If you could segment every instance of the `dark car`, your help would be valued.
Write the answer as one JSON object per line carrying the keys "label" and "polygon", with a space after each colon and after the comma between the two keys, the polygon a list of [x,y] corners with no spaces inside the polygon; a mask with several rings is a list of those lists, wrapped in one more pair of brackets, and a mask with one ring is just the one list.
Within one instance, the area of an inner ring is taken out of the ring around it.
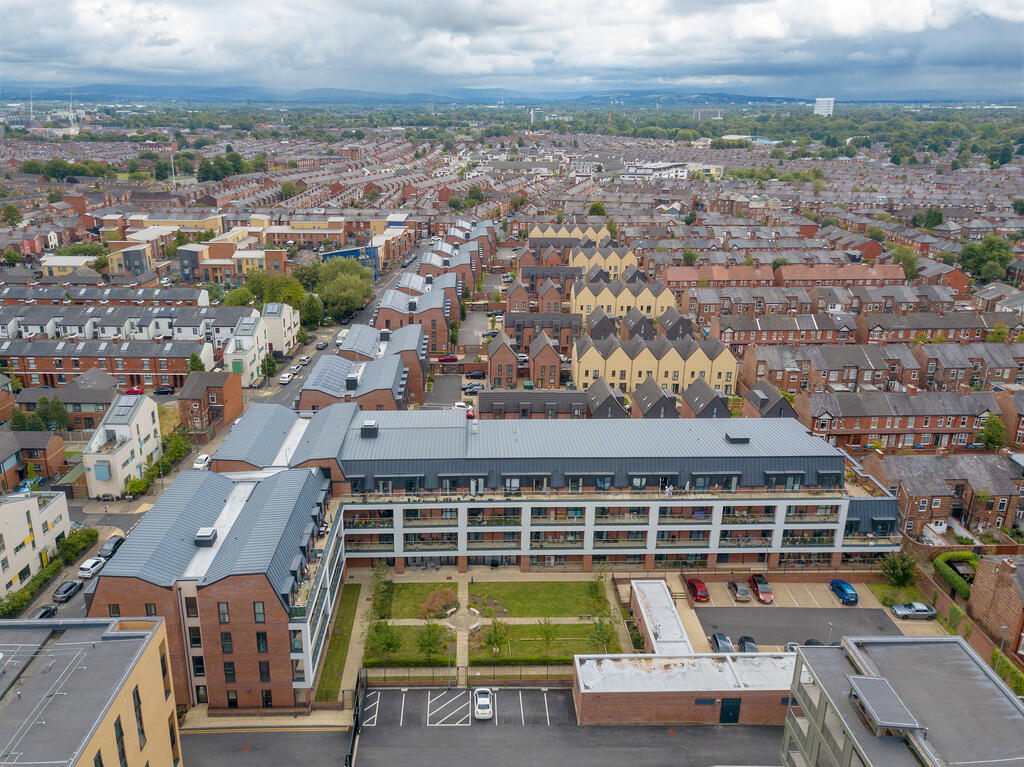
{"label": "dark car", "polygon": [[743,635],[737,641],[737,647],[740,653],[755,653],[760,651],[753,637],[747,635]]}
{"label": "dark car", "polygon": [[463,393],[471,396],[477,394],[482,391],[484,387],[481,383],[477,382],[474,382],[463,385],[462,389]]}
{"label": "dark car", "polygon": [[111,559],[112,557],[124,542],[124,537],[119,535],[114,535],[106,540],[99,550],[97,556],[105,560]]}
{"label": "dark car", "polygon": [[153,392],[156,395],[172,395],[175,393],[175,389],[172,386],[166,385],[155,388]]}
{"label": "dark car", "polygon": [[481,370],[475,370],[466,374],[466,378],[471,379],[478,380],[483,380],[486,376],[485,371]]}
{"label": "dark car", "polygon": [[711,648],[713,653],[730,653],[735,651],[732,642],[726,634],[719,632],[717,632],[711,635]]}
{"label": "dark car", "polygon": [[328,341],[324,340],[320,340],[322,341],[318,341],[315,347],[318,350],[325,350],[328,346]]}
{"label": "dark car", "polygon": [[63,582],[55,591],[52,598],[54,602],[62,603],[67,602],[73,598],[83,587],[83,581],[78,579]]}
{"label": "dark car", "polygon": [[54,617],[57,613],[57,607],[53,605],[45,605],[33,611],[28,617],[27,620],[35,620],[48,619]]}
{"label": "dark car", "polygon": [[695,602],[706,602],[710,601],[710,594],[704,582],[698,579],[688,579],[686,583],[687,588],[690,592]]}

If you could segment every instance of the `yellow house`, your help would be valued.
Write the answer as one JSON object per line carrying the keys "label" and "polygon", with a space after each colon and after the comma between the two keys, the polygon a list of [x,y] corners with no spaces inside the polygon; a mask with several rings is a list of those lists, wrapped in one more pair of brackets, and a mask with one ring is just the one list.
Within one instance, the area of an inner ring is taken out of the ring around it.
{"label": "yellow house", "polygon": [[611,385],[625,392],[632,392],[650,376],[663,389],[679,394],[695,379],[704,378],[708,384],[728,395],[735,392],[738,364],[728,348],[716,339],[697,341],[689,337],[675,341],[659,337],[649,340],[638,338],[622,341],[614,337],[595,340],[585,335],[574,343],[571,359],[572,377],[585,390],[598,378],[603,378]]}
{"label": "yellow house", "polygon": [[569,266],[581,268],[584,275],[588,274],[592,268],[596,267],[606,271],[613,280],[618,279],[628,265],[639,269],[638,259],[632,249],[624,247],[617,248],[611,247],[580,247],[572,250],[569,257]]}
{"label": "yellow house", "polygon": [[552,238],[590,240],[596,243],[601,243],[612,237],[604,223],[598,229],[591,226],[582,227],[575,225],[549,224],[533,225],[529,233],[529,238]]}
{"label": "yellow house", "polygon": [[246,249],[236,251],[231,257],[233,264],[233,270],[236,275],[240,274],[247,275],[251,272],[266,271],[265,251],[258,249],[250,250]]}
{"label": "yellow house", "polygon": [[[135,767],[182,764],[165,624],[160,617],[108,619],[5,621],[0,626],[6,672],[11,677],[0,699],[10,731],[17,734],[18,761],[28,764],[58,764],[85,767],[104,765]],[[59,685],[59,694],[53,695],[55,685]]]}
{"label": "yellow house", "polygon": [[195,214],[191,217],[187,215],[162,217],[151,214],[145,217],[145,226],[161,226],[178,228],[186,232],[193,232],[211,230],[217,235],[224,233],[223,220],[224,214],[216,213],[209,214]]}
{"label": "yellow house", "polygon": [[600,308],[612,315],[622,317],[633,308],[653,318],[657,318],[669,308],[677,306],[674,294],[661,283],[642,283],[604,282],[584,283],[576,282],[573,286],[572,294],[570,298],[570,312],[588,316],[595,308]]}
{"label": "yellow house", "polygon": [[45,254],[40,258],[39,265],[44,276],[62,276],[70,274],[78,269],[89,267],[95,261],[95,257],[82,255],[63,255]]}

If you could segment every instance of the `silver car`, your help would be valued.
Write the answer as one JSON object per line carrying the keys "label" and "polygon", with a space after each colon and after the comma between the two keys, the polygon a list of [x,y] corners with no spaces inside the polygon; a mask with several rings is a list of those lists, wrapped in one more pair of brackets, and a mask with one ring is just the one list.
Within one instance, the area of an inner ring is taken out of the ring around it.
{"label": "silver car", "polygon": [[931,620],[936,618],[936,609],[930,605],[919,602],[908,602],[893,605],[891,609],[894,617],[904,620],[914,619],[921,620]]}

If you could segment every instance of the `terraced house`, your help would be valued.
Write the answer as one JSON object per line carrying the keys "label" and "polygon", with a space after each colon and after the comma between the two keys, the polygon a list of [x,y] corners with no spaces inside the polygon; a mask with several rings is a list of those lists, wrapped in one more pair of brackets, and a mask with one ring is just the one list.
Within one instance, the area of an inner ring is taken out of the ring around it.
{"label": "terraced house", "polygon": [[595,267],[607,272],[611,280],[616,280],[629,267],[639,268],[639,261],[631,248],[619,246],[618,247],[607,246],[603,247],[581,247],[572,249],[569,256],[568,265],[572,267],[580,268],[585,275]]}
{"label": "terraced house", "polygon": [[588,315],[598,307],[612,315],[621,317],[634,308],[651,317],[658,317],[669,308],[676,306],[675,296],[661,283],[589,282],[584,283],[576,282],[573,287],[570,299],[570,312]]}

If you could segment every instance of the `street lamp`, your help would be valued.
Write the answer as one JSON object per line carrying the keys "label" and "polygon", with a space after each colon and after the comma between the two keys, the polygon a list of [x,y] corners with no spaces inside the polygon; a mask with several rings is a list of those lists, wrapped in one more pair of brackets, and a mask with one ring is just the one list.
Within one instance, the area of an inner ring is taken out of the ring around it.
{"label": "street lamp", "polygon": [[833,624],[830,620],[827,625],[828,625],[829,629],[829,635],[828,644],[830,644],[831,645],[833,633]]}
{"label": "street lamp", "polygon": [[1000,627],[1001,629],[1001,640],[999,650],[1001,656],[1003,653],[1005,638],[1005,633],[1008,627],[1008,626],[1004,625]]}

